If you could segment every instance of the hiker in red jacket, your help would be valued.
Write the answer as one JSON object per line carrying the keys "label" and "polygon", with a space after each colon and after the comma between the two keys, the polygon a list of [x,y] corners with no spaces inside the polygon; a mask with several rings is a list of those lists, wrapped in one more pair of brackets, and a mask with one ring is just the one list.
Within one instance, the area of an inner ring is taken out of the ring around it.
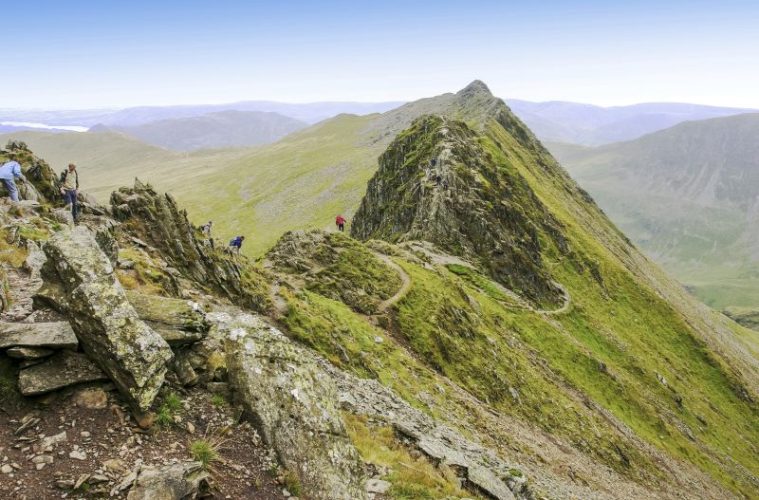
{"label": "hiker in red jacket", "polygon": [[335,220],[337,228],[343,233],[346,221],[346,220],[342,215],[338,215]]}

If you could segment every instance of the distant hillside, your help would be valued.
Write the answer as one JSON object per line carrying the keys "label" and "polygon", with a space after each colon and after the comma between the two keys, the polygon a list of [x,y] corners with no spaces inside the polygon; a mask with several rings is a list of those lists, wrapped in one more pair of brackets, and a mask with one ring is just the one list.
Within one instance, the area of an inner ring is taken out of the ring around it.
{"label": "distant hillside", "polygon": [[570,102],[554,101],[538,103],[511,99],[507,101],[512,110],[528,125],[541,140],[551,142],[562,142],[594,146],[615,142],[629,140],[688,121],[735,115],[756,110],[675,103],[646,103],[627,106],[605,107]]}
{"label": "distant hillside", "polygon": [[92,128],[93,131],[108,130],[117,130],[152,145],[176,151],[190,151],[202,149],[252,146],[274,142],[291,133],[308,125],[304,122],[274,112],[261,112],[223,111],[195,117],[161,120],[133,126],[117,126],[111,127],[100,125]]}
{"label": "distant hillside", "polygon": [[77,163],[83,188],[97,197],[100,202],[106,203],[112,191],[121,186],[132,183],[136,177],[157,182],[161,185],[186,182],[191,183],[193,177],[221,167],[236,158],[243,155],[246,150],[239,150],[190,153],[179,153],[152,146],[117,132],[60,133],[25,131],[0,135],[0,146],[4,146],[9,140],[20,140],[31,146],[59,173],[70,162]]}
{"label": "distant hillside", "polygon": [[550,149],[581,185],[587,189],[624,232],[711,305],[719,308],[730,305],[759,306],[759,236],[756,230],[759,213],[759,114],[755,113],[681,124],[633,141],[592,148],[551,144]]}

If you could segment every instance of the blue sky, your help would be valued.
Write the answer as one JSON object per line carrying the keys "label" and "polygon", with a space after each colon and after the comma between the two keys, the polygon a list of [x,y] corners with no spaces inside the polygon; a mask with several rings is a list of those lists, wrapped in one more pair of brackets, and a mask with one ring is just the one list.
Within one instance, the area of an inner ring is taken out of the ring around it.
{"label": "blue sky", "polygon": [[149,104],[214,103],[260,99],[299,102],[330,100],[380,101],[413,99],[459,89],[475,78],[482,79],[501,97],[535,100],[568,100],[605,105],[618,105],[649,101],[674,101],[759,108],[759,2],[740,0],[710,1],[499,1],[282,1],[278,2],[236,1],[48,1],[0,2],[2,20],[0,107],[79,108]]}

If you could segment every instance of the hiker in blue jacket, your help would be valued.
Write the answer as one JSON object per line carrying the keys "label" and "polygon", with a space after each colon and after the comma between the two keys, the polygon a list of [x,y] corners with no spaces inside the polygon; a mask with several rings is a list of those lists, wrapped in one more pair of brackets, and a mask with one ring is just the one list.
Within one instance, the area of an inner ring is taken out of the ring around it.
{"label": "hiker in blue jacket", "polygon": [[234,254],[239,254],[241,249],[241,247],[245,238],[244,236],[237,236],[230,241],[229,248],[230,252]]}
{"label": "hiker in blue jacket", "polygon": [[18,193],[18,189],[15,183],[15,178],[18,178],[25,182],[25,179],[21,171],[21,167],[19,163],[15,161],[9,161],[0,166],[0,179],[4,184],[9,194],[11,201],[15,202],[19,202]]}

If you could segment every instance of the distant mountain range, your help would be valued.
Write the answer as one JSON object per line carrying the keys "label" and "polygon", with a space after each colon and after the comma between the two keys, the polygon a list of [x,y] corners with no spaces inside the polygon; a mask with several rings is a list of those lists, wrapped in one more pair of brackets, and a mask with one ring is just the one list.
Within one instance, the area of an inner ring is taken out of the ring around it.
{"label": "distant mountain range", "polygon": [[646,103],[627,106],[604,107],[570,102],[553,101],[538,103],[511,99],[507,101],[511,108],[533,131],[543,142],[561,142],[593,146],[632,139],[688,121],[700,120],[757,111],[749,109],[720,107],[675,103]]}
{"label": "distant mountain range", "polygon": [[195,117],[159,120],[140,125],[126,126],[115,126],[97,125],[89,130],[94,132],[109,131],[109,130],[121,132],[152,145],[178,151],[190,151],[203,149],[252,146],[274,142],[295,131],[306,127],[307,123],[274,112],[242,111],[222,111]]}
{"label": "distant mountain range", "polygon": [[[402,102],[357,103],[353,102],[322,102],[298,104],[263,101],[248,101],[215,105],[147,106],[122,109],[49,111],[0,109],[0,122],[30,122],[52,126],[67,126],[90,127],[101,125],[113,129],[120,129],[137,137],[147,137],[150,144],[164,144],[169,133],[164,130],[169,126],[175,125],[186,131],[188,126],[193,139],[186,142],[203,147],[225,147],[227,143],[217,138],[230,132],[230,120],[209,119],[192,122],[178,122],[170,123],[165,121],[196,118],[229,111],[243,112],[276,113],[307,124],[312,124],[342,114],[366,115],[385,112],[400,106]],[[545,142],[562,142],[592,146],[633,139],[684,122],[751,112],[756,110],[672,103],[647,103],[628,106],[605,107],[562,101],[534,102],[512,99],[506,102],[516,114]],[[242,132],[234,145],[254,145],[269,141],[255,135],[254,140],[240,142],[246,135]],[[25,126],[7,127],[0,130],[6,132],[29,129]],[[244,124],[248,135],[255,124]],[[188,144],[180,144],[174,149],[187,150]],[[177,140],[169,140],[168,144],[175,144]]]}
{"label": "distant mountain range", "polygon": [[592,148],[562,144],[547,144],[550,150],[621,228],[631,238],[708,303],[719,308],[731,305],[759,307],[759,161],[759,112],[736,116],[684,123],[634,140]]}

